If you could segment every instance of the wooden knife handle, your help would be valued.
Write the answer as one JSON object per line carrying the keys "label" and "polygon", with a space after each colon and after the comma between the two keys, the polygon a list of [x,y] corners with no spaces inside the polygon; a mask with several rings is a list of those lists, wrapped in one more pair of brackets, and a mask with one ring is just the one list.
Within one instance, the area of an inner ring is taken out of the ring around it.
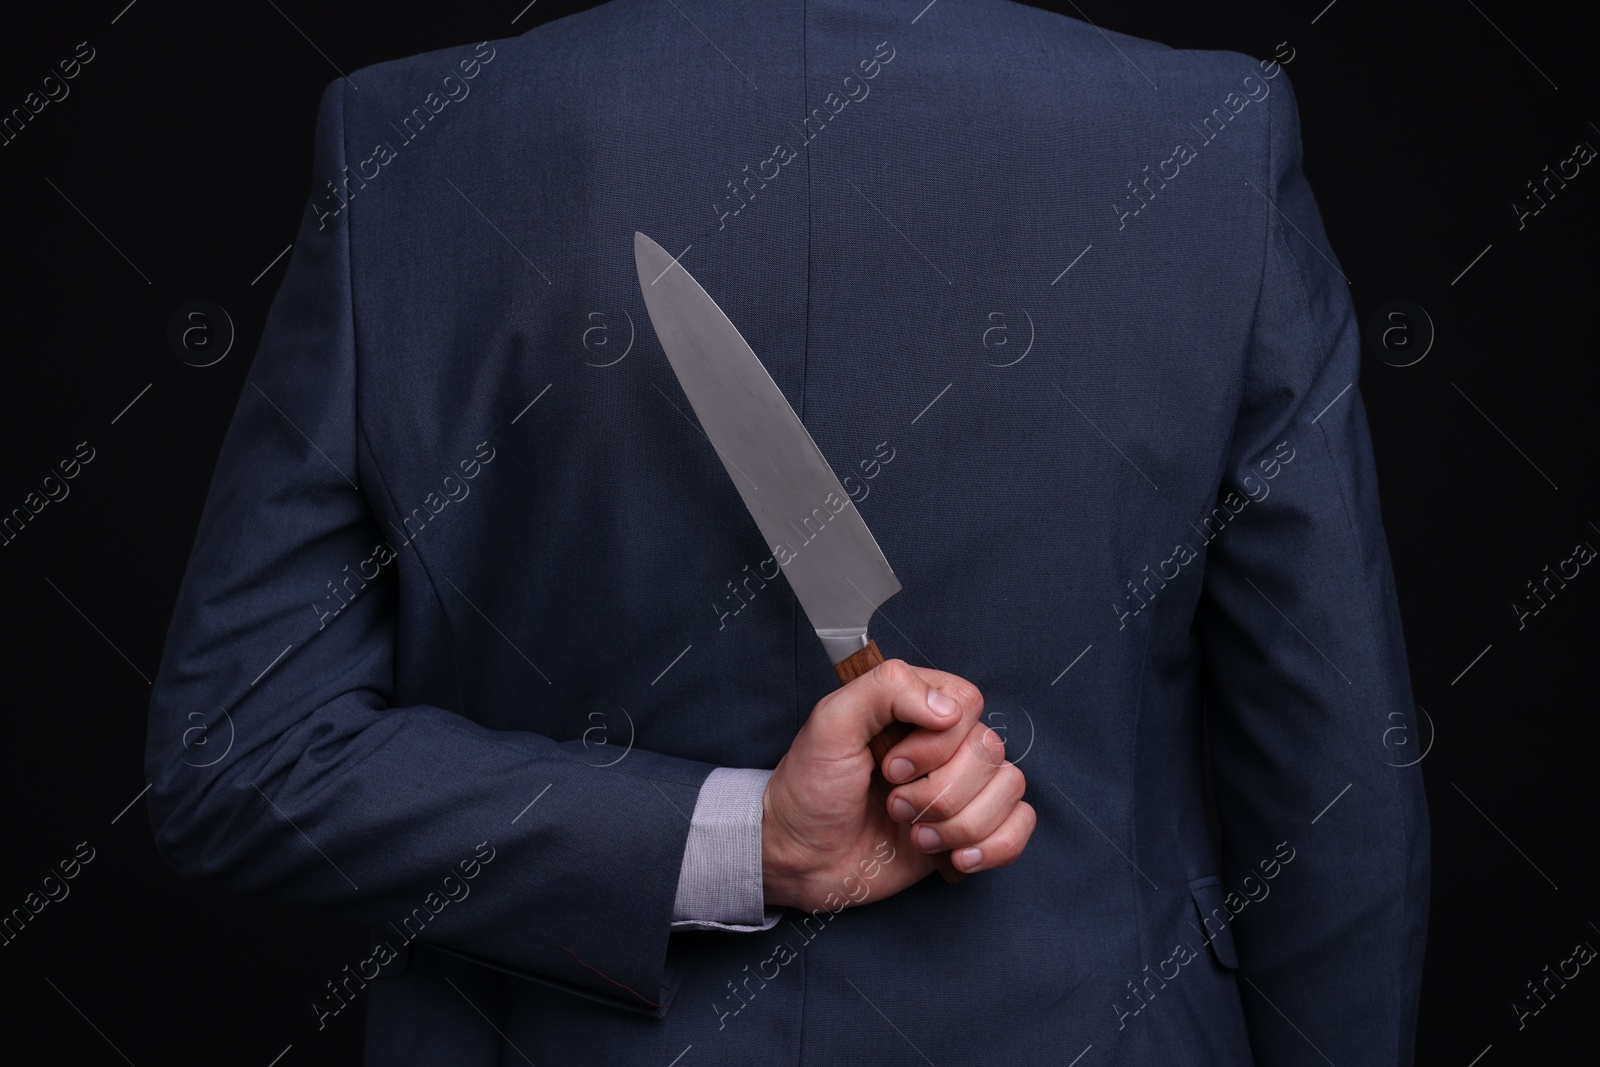
{"label": "wooden knife handle", "polygon": [[[868,646],[835,665],[835,671],[842,686],[883,662],[883,657],[875,642],[870,640]],[[911,724],[896,720],[871,740],[869,745],[875,760],[875,774],[881,779],[883,761],[888,752],[916,728]],[[948,850],[932,855],[937,867],[947,883],[954,884],[964,879],[966,875],[954,866]]]}

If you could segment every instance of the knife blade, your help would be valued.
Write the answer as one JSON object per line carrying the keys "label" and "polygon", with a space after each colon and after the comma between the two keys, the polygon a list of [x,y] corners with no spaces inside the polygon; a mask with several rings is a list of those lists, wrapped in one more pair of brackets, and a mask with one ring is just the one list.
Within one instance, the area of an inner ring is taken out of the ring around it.
{"label": "knife blade", "polygon": [[[768,544],[833,665],[841,686],[884,661],[869,632],[870,618],[882,603],[902,588],[853,501],[768,371],[728,317],[681,263],[651,238],[636,230],[634,241],[636,267],[646,308],[668,360],[707,437]],[[879,769],[887,752],[914,728],[897,720],[870,743]],[[964,878],[944,851],[933,856],[947,882]]]}

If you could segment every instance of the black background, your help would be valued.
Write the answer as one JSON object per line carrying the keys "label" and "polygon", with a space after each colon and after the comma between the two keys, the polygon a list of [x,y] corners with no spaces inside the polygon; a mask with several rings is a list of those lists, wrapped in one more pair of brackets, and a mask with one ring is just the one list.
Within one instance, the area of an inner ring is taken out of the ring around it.
{"label": "black background", "polygon": [[[589,4],[422,5],[253,0],[231,5],[112,0],[7,15],[0,47],[0,113],[8,113],[84,40],[96,57],[0,154],[4,217],[0,510],[10,511],[85,439],[97,456],[0,556],[5,676],[3,913],[11,910],[84,840],[96,851],[70,888],[0,950],[5,1057],[13,1062],[270,1064],[358,1063],[361,1015],[346,1012],[319,1032],[308,1001],[363,948],[355,928],[179,881],[155,854],[140,796],[146,707],[166,625],[218,450],[303,210],[317,96],[338,71],[440,47],[512,35]],[[1600,946],[1594,856],[1594,615],[1600,580],[1588,566],[1519,631],[1511,602],[1582,540],[1600,546],[1595,490],[1594,253],[1600,181],[1591,163],[1519,230],[1513,200],[1582,141],[1600,147],[1588,7],[1474,0],[1421,6],[1363,2],[1072,4],[1062,12],[1181,47],[1226,48],[1262,57],[1289,41],[1311,180],[1363,324],[1391,300],[1421,306],[1438,334],[1425,359],[1408,367],[1428,328],[1414,312],[1393,335],[1388,359],[1368,340],[1360,385],[1370,416],[1419,712],[1392,740],[1393,763],[1422,756],[1432,809],[1434,891],[1418,1063],[1595,1062],[1588,1020],[1600,998],[1600,977],[1585,970],[1520,1031],[1511,1002],[1582,940]],[[166,342],[173,312],[195,298],[225,307],[238,333],[229,356],[205,369],[184,364]]]}

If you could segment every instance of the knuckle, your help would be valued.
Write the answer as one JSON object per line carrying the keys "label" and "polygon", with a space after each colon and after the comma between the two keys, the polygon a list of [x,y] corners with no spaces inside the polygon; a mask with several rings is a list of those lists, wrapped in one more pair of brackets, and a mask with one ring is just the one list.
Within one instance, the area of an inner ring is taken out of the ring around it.
{"label": "knuckle", "polygon": [[911,682],[913,677],[910,665],[900,658],[892,658],[884,661],[877,666],[873,672],[880,684],[892,689],[898,689],[903,688]]}
{"label": "knuckle", "polygon": [[[1007,749],[1004,738],[996,731],[988,726],[983,726],[982,741],[987,757],[997,764],[1004,763]],[[1009,763],[1004,766],[1011,766]]]}
{"label": "knuckle", "polygon": [[982,693],[974,684],[958,678],[946,687],[942,687],[960,703],[964,712],[975,720],[982,717],[984,705]]}
{"label": "knuckle", "polygon": [[971,732],[968,746],[971,752],[987,769],[986,774],[993,774],[1001,767],[1005,760],[1005,746],[1003,738],[995,731],[986,725],[980,723]]}
{"label": "knuckle", "polygon": [[999,832],[991,839],[993,846],[985,845],[984,852],[986,857],[993,856],[992,866],[1008,866],[1016,861],[1022,853],[1026,838],[1008,828]]}
{"label": "knuckle", "polygon": [[977,845],[983,848],[986,859],[990,854],[990,843],[997,840],[1001,831],[998,827],[991,831],[989,827],[976,823],[973,819],[964,818],[956,821],[961,825],[961,829],[952,836],[960,837],[960,845]]}
{"label": "knuckle", "polygon": [[948,790],[943,791],[927,804],[923,819],[944,822],[950,820],[960,812],[955,799]]}
{"label": "knuckle", "polygon": [[850,712],[853,706],[852,696],[839,689],[826,694],[818,700],[804,726],[814,731],[832,732],[851,717]]}
{"label": "knuckle", "polygon": [[[1007,848],[998,851],[995,859],[988,865],[995,868],[1007,867],[1013,864],[1020,858],[1021,852],[1020,848],[1014,849]],[[985,856],[989,855],[990,851],[985,849]]]}
{"label": "knuckle", "polygon": [[1007,866],[1016,861],[1025,849],[1037,822],[1037,816],[1032,806],[1019,801],[1018,808],[1023,817],[1008,819],[984,845],[985,858],[994,856],[993,866]]}
{"label": "knuckle", "polygon": [[1037,824],[1037,815],[1032,806],[1019,801],[1019,807],[1024,811],[1024,817],[1014,831],[1015,835],[1015,850],[1018,855],[1025,849]]}

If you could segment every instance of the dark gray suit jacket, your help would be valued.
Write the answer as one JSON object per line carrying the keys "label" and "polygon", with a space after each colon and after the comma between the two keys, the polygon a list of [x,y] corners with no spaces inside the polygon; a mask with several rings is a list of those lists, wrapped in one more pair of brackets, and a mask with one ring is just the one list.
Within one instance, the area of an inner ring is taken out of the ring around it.
{"label": "dark gray suit jacket", "polygon": [[[1409,1063],[1428,899],[1428,828],[1419,769],[1390,766],[1382,734],[1413,706],[1365,416],[1353,304],[1301,170],[1301,136],[1285,60],[1169,49],[1001,0],[956,2],[618,0],[517,37],[383,64],[331,84],[319,111],[312,199],[216,471],[150,707],[151,825],[169,862],[196,878],[364,923],[374,947],[305,998],[318,1026],[367,1024],[369,1064],[1238,1064]],[[673,897],[698,788],[714,766],[772,768],[834,675],[720,463],[698,429],[647,322],[631,257],[635,229],[676,252],[743,331],[832,462],[905,586],[875,623],[885,653],[973,679],[1027,779],[1040,824],[1021,862],[950,887],[934,877],[889,900],[787,920],[766,933],[671,933]]]}

